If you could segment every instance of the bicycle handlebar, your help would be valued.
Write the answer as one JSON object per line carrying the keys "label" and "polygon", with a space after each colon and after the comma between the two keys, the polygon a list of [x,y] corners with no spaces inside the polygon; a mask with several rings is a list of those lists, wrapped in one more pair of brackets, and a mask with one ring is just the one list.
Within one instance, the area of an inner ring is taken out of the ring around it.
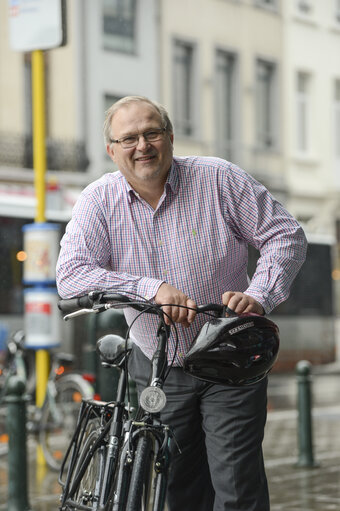
{"label": "bicycle handlebar", "polygon": [[63,299],[59,300],[58,304],[58,308],[64,313],[71,313],[76,311],[80,309],[85,309],[92,308],[93,303],[93,299],[91,299],[89,295],[84,295],[84,296],[68,299]]}
{"label": "bicycle handlebar", "polygon": [[[89,294],[79,297],[68,299],[61,299],[58,303],[58,307],[62,312],[67,314],[74,313],[84,314],[90,312],[100,312],[106,310],[108,304],[113,304],[115,303],[120,306],[124,306],[124,304],[139,311],[143,311],[154,314],[158,314],[162,307],[168,305],[174,305],[172,304],[164,304],[160,305],[151,303],[146,301],[134,300],[124,295],[116,293],[90,292]],[[205,305],[197,306],[196,311],[197,313],[216,312],[221,315],[225,312],[231,315],[235,313],[223,305],[214,303],[210,303]]]}
{"label": "bicycle handlebar", "polygon": [[58,308],[63,312],[67,313],[71,313],[77,311],[81,309],[92,309],[95,304],[103,304],[111,302],[127,303],[132,302],[128,297],[123,295],[99,292],[90,292],[89,294],[69,299],[61,299],[58,303]]}

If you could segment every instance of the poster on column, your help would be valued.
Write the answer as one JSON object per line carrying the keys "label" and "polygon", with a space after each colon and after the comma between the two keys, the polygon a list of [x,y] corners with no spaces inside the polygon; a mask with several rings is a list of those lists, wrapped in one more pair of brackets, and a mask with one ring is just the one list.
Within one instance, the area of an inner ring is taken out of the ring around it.
{"label": "poster on column", "polygon": [[65,25],[66,19],[65,0],[8,0],[9,28],[10,45],[12,50],[27,52],[38,50],[46,50],[62,46],[66,44],[66,32]]}

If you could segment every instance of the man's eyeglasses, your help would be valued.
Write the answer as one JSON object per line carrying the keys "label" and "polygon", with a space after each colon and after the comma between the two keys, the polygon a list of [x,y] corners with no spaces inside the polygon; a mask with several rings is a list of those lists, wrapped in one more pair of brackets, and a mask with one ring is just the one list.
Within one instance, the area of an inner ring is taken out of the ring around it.
{"label": "man's eyeglasses", "polygon": [[127,149],[132,148],[137,146],[139,141],[139,137],[142,135],[146,142],[151,142],[149,143],[155,142],[161,139],[163,135],[167,128],[154,128],[142,133],[140,133],[129,135],[120,139],[115,140],[111,139],[111,143],[120,143],[122,148]]}

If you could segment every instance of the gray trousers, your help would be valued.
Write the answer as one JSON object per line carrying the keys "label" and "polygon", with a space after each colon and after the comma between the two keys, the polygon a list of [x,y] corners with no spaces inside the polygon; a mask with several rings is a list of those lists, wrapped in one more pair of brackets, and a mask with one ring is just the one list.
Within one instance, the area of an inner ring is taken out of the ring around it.
{"label": "gray trousers", "polygon": [[[168,486],[168,511],[269,511],[269,498],[262,452],[262,444],[266,415],[267,393],[267,379],[249,387],[236,387],[216,385],[200,381],[185,374],[181,368],[172,368],[164,386],[167,399],[166,407],[161,413],[162,421],[171,426],[182,453],[179,453],[174,441],[172,445],[172,458]],[[146,385],[150,370],[150,362],[138,347],[134,345],[129,362],[129,372],[136,383],[139,394]]]}

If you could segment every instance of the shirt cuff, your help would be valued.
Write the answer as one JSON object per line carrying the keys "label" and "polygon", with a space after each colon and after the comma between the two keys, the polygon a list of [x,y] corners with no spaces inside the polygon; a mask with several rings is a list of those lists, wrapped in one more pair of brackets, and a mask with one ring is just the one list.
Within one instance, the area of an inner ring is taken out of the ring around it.
{"label": "shirt cuff", "polygon": [[137,293],[143,297],[147,300],[152,300],[156,295],[160,286],[165,282],[160,280],[144,277],[138,281],[137,288]]}
{"label": "shirt cuff", "polygon": [[269,295],[269,293],[260,289],[255,289],[251,286],[246,290],[245,289],[244,294],[248,295],[255,299],[258,303],[260,303],[264,310],[265,314],[268,314],[274,309],[275,305]]}

